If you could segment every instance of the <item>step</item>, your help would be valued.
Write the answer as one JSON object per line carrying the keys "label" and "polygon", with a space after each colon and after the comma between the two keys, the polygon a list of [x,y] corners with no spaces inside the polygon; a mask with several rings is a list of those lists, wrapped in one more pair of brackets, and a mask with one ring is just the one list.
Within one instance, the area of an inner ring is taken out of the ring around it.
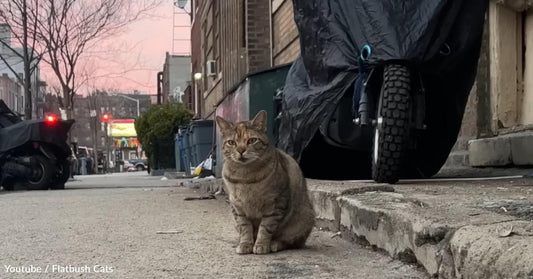
{"label": "step", "polygon": [[[332,229],[337,227],[342,231],[347,231],[357,239],[362,239],[369,244],[386,252],[392,257],[408,262],[416,262],[424,267],[429,275],[444,278],[528,278],[529,274],[533,275],[533,229],[531,221],[525,221],[518,217],[500,214],[487,209],[484,198],[501,196],[483,195],[483,191],[493,191],[495,187],[490,189],[482,188],[468,189],[451,186],[438,189],[429,189],[398,185],[393,187],[394,191],[362,191],[350,194],[351,188],[358,189],[366,187],[355,182],[353,185],[346,184],[344,190],[334,189],[328,191],[327,186],[309,188],[319,220],[328,219],[332,224]],[[511,225],[514,229],[512,237],[499,237],[498,232],[507,230]],[[524,197],[511,192],[504,196],[512,201],[520,201]],[[528,195],[526,202],[533,204],[533,198]],[[488,258],[496,263],[487,263]]]}

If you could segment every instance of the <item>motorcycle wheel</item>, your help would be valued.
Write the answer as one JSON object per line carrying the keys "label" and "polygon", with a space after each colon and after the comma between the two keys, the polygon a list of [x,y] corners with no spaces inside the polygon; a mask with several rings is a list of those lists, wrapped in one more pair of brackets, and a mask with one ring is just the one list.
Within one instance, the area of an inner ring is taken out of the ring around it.
{"label": "motorcycle wheel", "polygon": [[29,190],[47,190],[54,178],[56,167],[51,163],[49,159],[41,155],[34,155],[35,164],[32,167],[32,174],[28,178],[23,181],[24,186]]}
{"label": "motorcycle wheel", "polygon": [[3,180],[3,184],[2,186],[5,191],[14,191],[15,189],[15,183],[14,185],[13,181],[9,180],[5,180],[4,182]]}
{"label": "motorcycle wheel", "polygon": [[406,66],[394,64],[384,66],[384,70],[382,87],[378,105],[377,122],[374,129],[374,137],[372,157],[372,179],[379,183],[394,183],[398,181],[400,174],[403,161],[407,152],[407,144],[409,139],[410,125],[410,108],[411,102],[410,98],[411,84],[410,71]]}
{"label": "motorcycle wheel", "polygon": [[58,175],[55,180],[51,185],[50,188],[53,189],[63,189],[65,188],[65,184],[68,180],[70,176],[71,172],[71,166],[69,161],[65,159],[66,160],[61,160],[58,164]]}

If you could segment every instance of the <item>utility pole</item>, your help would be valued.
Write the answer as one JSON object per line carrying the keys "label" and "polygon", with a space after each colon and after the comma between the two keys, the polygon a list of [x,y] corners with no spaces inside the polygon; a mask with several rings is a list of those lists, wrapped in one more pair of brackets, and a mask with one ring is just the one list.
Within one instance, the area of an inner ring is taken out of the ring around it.
{"label": "utility pole", "polygon": [[111,121],[111,116],[109,113],[105,113],[101,115],[101,121],[104,125],[105,131],[105,135],[106,155],[106,164],[107,166],[110,161],[110,148],[109,143],[108,128],[109,124]]}
{"label": "utility pole", "polygon": [[98,107],[97,96],[95,93],[93,96],[89,96],[90,112],[90,118],[92,123],[93,139],[94,160],[93,165],[93,169],[97,174],[98,172],[98,143],[97,145],[98,139],[98,130],[97,111]]}

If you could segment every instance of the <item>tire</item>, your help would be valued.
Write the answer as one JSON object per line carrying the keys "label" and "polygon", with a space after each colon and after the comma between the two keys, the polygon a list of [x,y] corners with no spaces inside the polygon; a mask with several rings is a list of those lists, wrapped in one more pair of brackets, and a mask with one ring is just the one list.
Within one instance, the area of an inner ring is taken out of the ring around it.
{"label": "tire", "polygon": [[32,175],[23,181],[23,185],[29,190],[47,190],[50,186],[53,181],[54,177],[56,173],[56,167],[51,163],[49,159],[41,155],[34,155],[35,164],[32,167]]}
{"label": "tire", "polygon": [[136,170],[139,171],[143,171],[144,169],[145,168],[141,165],[137,165],[139,166],[136,166]]}
{"label": "tire", "polygon": [[374,136],[372,158],[372,179],[379,183],[388,183],[392,184],[398,181],[401,171],[402,164],[406,156],[410,130],[410,97],[411,85],[410,72],[408,68],[401,65],[392,64],[385,66],[382,87],[378,105],[377,122],[374,129]]}
{"label": "tire", "polygon": [[5,180],[4,182],[3,180],[3,184],[2,186],[5,191],[14,191],[15,189],[15,185],[13,181],[9,180]]}
{"label": "tire", "polygon": [[65,188],[65,184],[68,180],[70,178],[71,172],[71,165],[69,161],[65,159],[59,162],[57,166],[58,166],[58,170],[57,175],[50,187],[52,189],[63,189]]}

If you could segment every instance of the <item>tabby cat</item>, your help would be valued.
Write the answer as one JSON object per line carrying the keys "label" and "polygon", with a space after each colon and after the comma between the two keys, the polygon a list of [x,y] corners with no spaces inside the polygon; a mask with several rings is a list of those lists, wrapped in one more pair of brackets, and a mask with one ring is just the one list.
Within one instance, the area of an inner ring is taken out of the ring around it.
{"label": "tabby cat", "polygon": [[265,254],[291,248],[302,248],[314,225],[315,219],[315,214],[307,192],[306,182],[296,161],[287,154],[275,147],[269,140],[267,136],[267,115],[265,111],[260,111],[253,120],[233,124],[217,116],[216,121],[222,135],[222,149],[225,159],[222,175],[229,194],[229,198],[236,223],[236,228],[239,234],[239,243],[235,251],[239,254]]}

